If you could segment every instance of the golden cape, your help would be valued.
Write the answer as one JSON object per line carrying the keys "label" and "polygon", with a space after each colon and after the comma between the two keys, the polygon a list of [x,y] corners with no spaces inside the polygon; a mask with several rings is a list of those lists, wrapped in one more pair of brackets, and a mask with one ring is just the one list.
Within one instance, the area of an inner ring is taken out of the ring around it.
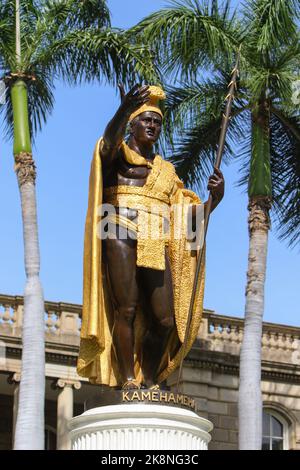
{"label": "golden cape", "polygon": [[[103,201],[103,188],[101,162],[101,138],[96,145],[90,173],[88,210],[86,220],[84,246],[83,299],[83,305],[80,349],[77,367],[78,374],[89,378],[90,382],[112,386],[121,386],[122,382],[113,350],[112,343],[113,310],[109,295],[106,277],[101,254],[102,244],[98,236],[98,225],[100,221],[99,208]],[[181,235],[174,236],[177,230],[172,229],[173,219],[171,215],[170,225],[171,233],[168,248],[172,273],[176,327],[161,363],[158,381],[161,382],[179,366],[183,351],[182,345],[184,337],[197,259],[195,253],[189,249],[186,237],[185,223],[180,224]],[[169,201],[170,205],[176,204],[184,218],[187,205],[201,203],[196,194],[183,188],[183,184],[176,175],[173,165],[158,156],[156,168],[151,170],[147,179],[145,186],[157,192],[168,192]],[[204,261],[201,268],[188,342],[185,354],[190,350],[196,338],[199,329],[203,308],[204,282]],[[140,307],[134,324],[135,338],[135,375],[138,381],[142,383],[143,377],[141,367],[141,343],[145,333],[142,311]],[[122,148],[125,159],[132,164],[141,165],[147,165],[147,161],[142,157],[133,151],[123,141]],[[166,182],[166,174],[170,175]]]}

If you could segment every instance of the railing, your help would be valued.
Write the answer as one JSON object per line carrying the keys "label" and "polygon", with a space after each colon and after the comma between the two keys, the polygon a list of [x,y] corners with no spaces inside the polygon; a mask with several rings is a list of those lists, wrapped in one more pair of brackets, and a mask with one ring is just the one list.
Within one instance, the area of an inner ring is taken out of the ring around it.
{"label": "railing", "polygon": [[[80,332],[82,308],[81,305],[75,304],[50,302],[46,301],[45,304],[45,332],[47,341],[57,341],[59,337],[79,337]],[[23,297],[19,296],[14,296],[0,295],[0,334],[12,336],[21,336],[22,321],[23,313]]]}
{"label": "railing", "polygon": [[[205,310],[199,334],[199,339],[203,348],[207,350],[239,355],[244,331],[244,319],[220,315],[213,311]],[[82,306],[77,304],[49,302],[45,301],[45,325],[46,341],[74,344],[78,346],[81,322]],[[262,338],[262,359],[281,363],[300,364],[300,328],[268,323],[264,323]],[[23,309],[23,297],[17,296],[0,295],[0,335],[19,337],[21,336]]]}
{"label": "railing", "polygon": [[[204,315],[203,325],[200,332],[200,339],[206,340],[206,347],[210,350],[230,353],[239,355],[244,331],[244,319],[229,317],[219,315],[209,312]],[[292,364],[300,364],[300,328],[270,323],[264,323],[262,337],[262,356],[263,360],[271,360],[277,362],[288,362]]]}

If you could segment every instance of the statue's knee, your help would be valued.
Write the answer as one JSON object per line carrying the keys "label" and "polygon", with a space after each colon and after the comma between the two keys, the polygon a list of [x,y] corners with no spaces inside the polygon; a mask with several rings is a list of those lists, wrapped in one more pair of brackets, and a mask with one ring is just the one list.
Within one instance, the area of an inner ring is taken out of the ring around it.
{"label": "statue's knee", "polygon": [[174,328],[175,324],[174,317],[172,316],[170,316],[165,318],[160,321],[160,325],[163,329],[164,330],[168,332],[172,330]]}
{"label": "statue's knee", "polygon": [[126,324],[132,325],[134,321],[136,314],[136,307],[121,307],[117,310],[116,315],[116,320],[122,321],[128,323]]}

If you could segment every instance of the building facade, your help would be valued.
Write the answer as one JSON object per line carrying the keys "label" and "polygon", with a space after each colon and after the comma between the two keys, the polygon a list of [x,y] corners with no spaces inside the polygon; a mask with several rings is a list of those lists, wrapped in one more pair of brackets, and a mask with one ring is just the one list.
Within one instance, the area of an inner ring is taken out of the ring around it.
{"label": "building facade", "polygon": [[[209,450],[238,450],[238,409],[239,355],[243,333],[243,319],[219,315],[212,311],[205,310],[197,339],[184,364],[181,391],[195,398],[200,414],[214,424]],[[95,393],[95,386],[77,375],[76,368],[81,320],[81,305],[63,303],[45,302],[46,368],[45,439],[46,449],[70,449],[67,426],[68,420],[84,412],[84,402]],[[262,386],[264,410],[262,449],[300,449],[300,328],[268,323],[264,323],[262,341]],[[23,297],[0,295],[0,450],[12,449],[17,407],[21,365],[22,343],[21,337],[22,331]],[[171,390],[175,387],[176,373],[167,380]]]}

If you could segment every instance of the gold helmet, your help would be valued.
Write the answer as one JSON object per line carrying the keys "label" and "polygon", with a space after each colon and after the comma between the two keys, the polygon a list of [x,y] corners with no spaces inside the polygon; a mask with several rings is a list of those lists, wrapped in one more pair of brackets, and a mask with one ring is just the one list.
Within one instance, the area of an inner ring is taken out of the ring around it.
{"label": "gold helmet", "polygon": [[165,93],[164,92],[161,87],[155,86],[151,86],[149,87],[150,95],[147,103],[143,104],[139,109],[132,113],[129,119],[129,122],[139,115],[144,112],[150,111],[155,112],[161,116],[163,118],[163,114],[159,106],[159,102],[165,99],[166,97]]}

